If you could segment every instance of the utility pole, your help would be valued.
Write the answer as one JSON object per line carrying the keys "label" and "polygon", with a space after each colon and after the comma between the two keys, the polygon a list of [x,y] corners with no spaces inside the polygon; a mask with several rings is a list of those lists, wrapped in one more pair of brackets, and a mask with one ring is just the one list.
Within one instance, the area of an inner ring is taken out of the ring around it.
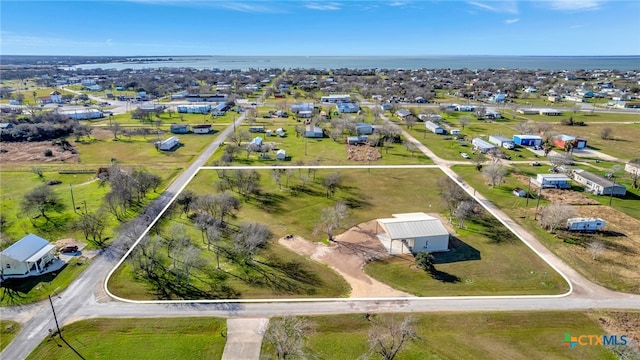
{"label": "utility pole", "polygon": [[613,180],[613,185],[610,191],[610,196],[609,205],[611,208],[612,203],[613,195],[616,183],[615,182],[615,176],[612,176]]}
{"label": "utility pole", "polygon": [[75,204],[74,196],[72,188],[72,187],[71,183],[69,186],[71,195],[72,204],[74,212],[74,213],[78,213],[77,212]]}
{"label": "utility pole", "polygon": [[59,327],[58,321],[56,315],[55,310],[53,306],[52,300],[50,295],[49,294],[49,299],[53,314],[56,325],[57,330],[59,335],[62,340],[63,337],[61,331]]}
{"label": "utility pole", "polygon": [[537,220],[537,213],[540,201],[541,193],[542,188],[540,188],[538,192],[538,196],[537,201],[536,208],[534,216],[534,220]]}
{"label": "utility pole", "polygon": [[528,190],[526,196],[526,205],[525,205],[528,209],[528,204],[530,191],[531,177],[529,177],[528,186]]}

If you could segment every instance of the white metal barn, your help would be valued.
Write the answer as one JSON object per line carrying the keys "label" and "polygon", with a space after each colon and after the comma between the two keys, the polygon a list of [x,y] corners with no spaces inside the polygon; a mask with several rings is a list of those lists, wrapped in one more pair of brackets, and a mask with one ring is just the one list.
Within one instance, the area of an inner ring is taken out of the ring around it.
{"label": "white metal barn", "polygon": [[449,234],[440,220],[424,213],[419,212],[415,213],[393,214],[393,218],[386,218],[378,219],[378,224],[385,233],[377,235],[392,254],[394,241],[399,240],[411,253],[415,254],[421,251],[432,252],[439,252],[448,251],[449,239]]}
{"label": "white metal barn", "polygon": [[11,275],[26,275],[33,271],[33,275],[40,275],[45,269],[48,264],[55,259],[53,253],[55,249],[55,245],[51,244],[46,240],[34,234],[29,234],[0,253],[0,264],[3,276],[11,277]]}

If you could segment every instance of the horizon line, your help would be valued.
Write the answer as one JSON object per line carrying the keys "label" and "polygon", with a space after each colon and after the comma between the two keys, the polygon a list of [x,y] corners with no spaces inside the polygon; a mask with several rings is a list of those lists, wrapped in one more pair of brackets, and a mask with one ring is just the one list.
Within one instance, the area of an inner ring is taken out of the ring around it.
{"label": "horizon line", "polygon": [[39,54],[0,54],[0,58],[4,57],[19,56],[60,57],[120,57],[124,58],[141,57],[155,58],[170,57],[559,57],[640,57],[640,54],[626,55],[606,54],[608,55],[501,55],[479,54],[468,54],[464,55],[458,54],[441,54],[419,55],[346,55],[272,55],[239,55],[219,54],[215,55],[197,54],[191,54],[187,55],[183,54],[165,55],[75,55],[57,54],[53,55]]}

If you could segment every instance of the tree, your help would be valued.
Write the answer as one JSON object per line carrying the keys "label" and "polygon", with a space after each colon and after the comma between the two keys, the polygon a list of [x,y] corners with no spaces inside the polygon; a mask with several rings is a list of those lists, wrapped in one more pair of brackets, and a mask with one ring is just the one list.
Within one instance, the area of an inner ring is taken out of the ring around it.
{"label": "tree", "polygon": [[407,140],[404,143],[406,150],[410,152],[412,157],[414,156],[415,152],[417,152],[419,150],[415,143],[412,142]]}
{"label": "tree", "polygon": [[415,259],[416,266],[417,266],[430,273],[434,273],[435,271],[435,257],[430,253],[423,251],[421,251],[416,254]]}
{"label": "tree", "polygon": [[50,220],[46,213],[50,211],[60,212],[64,209],[64,205],[60,200],[56,193],[48,186],[43,184],[29,192],[23,197],[21,205],[25,213],[37,212],[39,214],[33,218],[36,218],[42,216],[48,221]]}
{"label": "tree", "polygon": [[484,177],[488,180],[491,186],[494,187],[502,182],[507,173],[507,168],[499,163],[491,163],[483,169],[482,173]]}
{"label": "tree", "polygon": [[99,210],[98,212],[81,214],[79,219],[75,222],[73,227],[78,230],[82,231],[86,239],[96,246],[101,247],[105,246],[103,235],[104,230],[106,227],[105,213]]}
{"label": "tree", "polygon": [[635,189],[639,189],[640,171],[640,158],[636,158],[629,161],[629,167],[631,167],[631,171],[627,171],[627,176],[631,179],[632,183],[632,187]]}
{"label": "tree", "polygon": [[589,243],[588,249],[591,256],[592,260],[597,260],[598,257],[604,252],[605,248],[604,244],[598,241],[593,241]]}
{"label": "tree", "polygon": [[458,122],[464,131],[465,126],[469,125],[471,121],[471,118],[468,116],[461,116],[458,120]]}
{"label": "tree", "polygon": [[482,169],[483,163],[485,163],[487,161],[487,157],[483,153],[479,152],[475,154],[474,154],[471,159],[474,164],[475,162],[477,171],[479,171]]}
{"label": "tree", "polygon": [[600,135],[601,139],[605,140],[609,140],[613,139],[613,129],[609,127],[605,127],[600,131]]}
{"label": "tree", "polygon": [[568,219],[576,216],[577,212],[574,208],[569,205],[562,204],[558,204],[554,203],[545,207],[541,209],[540,214],[540,225],[552,233],[557,229],[566,225]]}
{"label": "tree", "polygon": [[45,178],[43,170],[41,167],[33,166],[30,169],[31,172],[37,175],[40,180],[43,181],[44,181]]}
{"label": "tree", "polygon": [[454,214],[455,210],[458,206],[460,202],[467,200],[469,197],[465,191],[452,180],[448,177],[443,177],[437,180],[437,189],[440,196],[446,203],[449,210],[449,222],[452,223],[452,218]]}
{"label": "tree", "polygon": [[192,190],[188,189],[180,193],[176,200],[176,204],[180,206],[181,209],[183,214],[188,215],[190,208],[197,198],[197,197],[196,193]]}
{"label": "tree", "polygon": [[476,203],[472,200],[466,200],[461,202],[460,202],[455,211],[455,215],[458,222],[458,227],[463,228],[465,220],[470,216],[474,214],[476,207]]}
{"label": "tree", "polygon": [[110,127],[111,132],[112,131],[114,137],[114,141],[118,139],[118,135],[121,130],[121,124],[118,122],[113,122]]}
{"label": "tree", "polygon": [[404,120],[406,125],[408,129],[410,129],[415,125],[417,121],[415,116],[411,114],[407,116],[405,116]]}
{"label": "tree", "polygon": [[266,225],[257,223],[249,222],[251,223],[242,223],[239,228],[238,232],[234,233],[232,237],[234,249],[240,254],[246,257],[250,261],[260,248],[265,246],[267,242],[272,236],[271,232]]}
{"label": "tree", "polygon": [[379,355],[383,360],[393,360],[406,344],[420,339],[415,329],[415,324],[416,320],[410,316],[399,322],[395,317],[389,317],[383,321],[375,322],[369,331],[368,336],[369,351],[366,357],[369,358],[375,354]]}
{"label": "tree", "polygon": [[147,234],[135,248],[132,253],[130,258],[135,272],[142,271],[147,278],[153,278],[157,276],[157,270],[161,267],[160,252],[160,245],[161,243],[159,238],[151,238]]}
{"label": "tree", "polygon": [[347,205],[340,201],[333,206],[322,209],[319,221],[316,224],[315,228],[314,233],[326,233],[329,241],[333,241],[333,237],[336,229],[340,228],[342,222],[348,215],[348,210]]}
{"label": "tree", "polygon": [[340,174],[336,172],[329,175],[325,178],[323,180],[323,184],[326,189],[326,197],[328,198],[335,193],[335,189],[340,185],[341,180],[341,176]]}
{"label": "tree", "polygon": [[305,340],[309,333],[313,331],[313,325],[305,318],[290,316],[270,320],[269,326],[264,335],[264,340],[274,348],[277,360],[283,360],[293,358],[306,358],[305,349]]}
{"label": "tree", "polygon": [[259,173],[255,170],[235,170],[235,176],[233,182],[238,190],[238,192],[246,198],[250,196],[259,192],[259,183],[260,177]]}

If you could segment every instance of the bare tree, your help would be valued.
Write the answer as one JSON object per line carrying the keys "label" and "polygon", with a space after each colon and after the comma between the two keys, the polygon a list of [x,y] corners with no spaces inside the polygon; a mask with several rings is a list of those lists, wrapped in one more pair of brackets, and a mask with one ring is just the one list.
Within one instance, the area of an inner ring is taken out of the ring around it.
{"label": "bare tree", "polygon": [[416,319],[409,316],[399,322],[395,317],[390,317],[382,321],[374,323],[368,334],[368,339],[369,349],[368,353],[364,355],[364,358],[370,358],[374,355],[378,355],[385,360],[393,360],[402,349],[410,342],[418,341],[420,338],[416,331],[415,327]]}
{"label": "bare tree", "polygon": [[113,122],[110,127],[109,127],[113,134],[115,140],[117,140],[118,139],[118,135],[122,128],[120,123],[118,122]]}
{"label": "bare tree", "polygon": [[242,223],[240,226],[238,231],[232,237],[234,248],[237,252],[244,256],[249,260],[252,260],[253,255],[255,255],[260,248],[265,246],[267,242],[272,236],[271,232],[266,225],[257,223]]}
{"label": "bare tree", "polygon": [[233,182],[238,190],[238,192],[246,198],[254,194],[258,193],[260,188],[259,186],[260,174],[255,170],[235,170]]}
{"label": "bare tree", "polygon": [[147,278],[152,278],[157,276],[157,271],[161,264],[160,255],[160,248],[161,242],[159,238],[151,238],[147,235],[144,237],[132,252],[130,259],[133,265],[134,271],[142,271]]}
{"label": "bare tree", "polygon": [[443,177],[437,180],[437,185],[438,193],[440,196],[446,203],[449,210],[449,222],[452,223],[452,218],[456,209],[460,202],[467,200],[469,197],[464,190],[448,177]]}
{"label": "bare tree", "polygon": [[406,150],[410,152],[412,157],[413,157],[415,153],[419,150],[417,146],[412,142],[407,140],[404,143]]}
{"label": "bare tree", "polygon": [[568,219],[576,216],[577,212],[574,208],[569,205],[561,204],[555,204],[555,203],[545,207],[541,209],[540,214],[540,225],[544,228],[553,233],[557,229],[561,227],[565,227]]}
{"label": "bare tree", "polygon": [[605,248],[604,244],[598,241],[593,241],[589,243],[588,249],[591,256],[592,260],[597,260],[598,257],[604,252]]}
{"label": "bare tree", "polygon": [[343,202],[339,201],[333,206],[322,209],[319,221],[316,224],[314,232],[315,234],[322,233],[326,233],[329,241],[333,241],[333,237],[336,229],[340,228],[344,219],[348,216],[348,207]]}
{"label": "bare tree", "polygon": [[532,121],[524,121],[516,125],[516,131],[520,134],[533,134],[535,131],[534,127],[535,123]]}
{"label": "bare tree", "polygon": [[467,200],[460,202],[455,211],[455,215],[458,222],[458,227],[463,229],[465,220],[474,214],[476,207],[476,203],[472,200]]}
{"label": "bare tree", "polygon": [[482,168],[483,164],[487,161],[487,157],[483,153],[479,152],[475,154],[474,154],[471,159],[474,164],[476,165],[476,168],[479,172]]}
{"label": "bare tree", "polygon": [[627,175],[630,179],[632,182],[632,186],[635,190],[639,188],[640,174],[640,158],[636,158],[629,161],[630,167],[631,167],[631,171],[627,171]]}
{"label": "bare tree", "polygon": [[329,175],[325,178],[323,180],[323,184],[326,189],[326,197],[328,198],[335,193],[336,188],[340,185],[341,180],[341,176],[340,174],[336,172]]}
{"label": "bare tree", "polygon": [[196,193],[192,190],[188,189],[180,193],[176,200],[176,204],[181,208],[183,214],[188,215],[189,211],[191,208],[193,203],[196,201],[197,197]]}
{"label": "bare tree", "polygon": [[464,129],[465,127],[470,124],[471,120],[472,119],[468,116],[461,116],[458,120],[459,125],[461,126],[464,131]]}
{"label": "bare tree", "polygon": [[29,171],[35,174],[36,174],[41,181],[44,181],[45,179],[44,173],[42,168],[37,166],[32,166]]}
{"label": "bare tree", "polygon": [[600,132],[600,138],[605,140],[609,140],[613,139],[613,129],[609,127],[604,127]]}
{"label": "bare tree", "polygon": [[499,163],[494,162],[485,167],[482,172],[483,176],[487,179],[492,187],[494,187],[502,182],[507,173],[507,168]]}
{"label": "bare tree", "polygon": [[294,358],[306,358],[305,347],[305,341],[307,337],[313,330],[313,325],[307,319],[300,317],[288,316],[281,318],[273,319],[269,321],[269,326],[264,335],[264,340],[271,345],[275,352],[277,360],[282,360]]}
{"label": "bare tree", "polygon": [[97,213],[91,213],[81,214],[79,219],[74,223],[73,228],[82,231],[86,240],[91,242],[94,245],[98,247],[104,247],[105,245],[103,235],[106,225],[105,215],[104,212],[99,210]]}

